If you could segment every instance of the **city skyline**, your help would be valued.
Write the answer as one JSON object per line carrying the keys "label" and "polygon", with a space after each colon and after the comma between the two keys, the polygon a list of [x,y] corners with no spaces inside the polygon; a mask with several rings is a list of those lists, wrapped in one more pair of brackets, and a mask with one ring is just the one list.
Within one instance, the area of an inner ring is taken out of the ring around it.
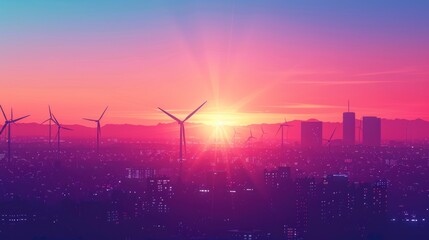
{"label": "city skyline", "polygon": [[16,2],[1,2],[0,9],[2,38],[0,42],[0,77],[2,84],[0,91],[1,103],[23,112],[32,112],[33,119],[43,119],[45,106],[52,104],[65,124],[76,123],[79,118],[71,113],[79,108],[82,116],[89,116],[107,103],[111,108],[109,122],[153,125],[165,121],[161,113],[155,110],[159,104],[176,114],[184,114],[193,108],[193,102],[207,98],[208,103],[204,112],[194,118],[193,122],[214,123],[221,121],[231,125],[242,125],[254,123],[274,123],[284,118],[304,120],[314,118],[324,121],[339,119],[336,112],[345,111],[347,99],[352,102],[352,111],[392,119],[429,119],[427,108],[428,68],[427,62],[429,34],[426,15],[427,3],[418,1],[413,4],[396,1],[327,4],[314,1],[310,4],[276,1],[261,3],[257,1],[222,1],[200,3],[196,1],[173,2],[169,1],[149,2],[128,1],[124,3],[75,1],[71,2],[41,1],[23,4]]}
{"label": "city skyline", "polygon": [[429,5],[429,1],[377,0],[346,1],[342,0],[205,0],[72,0],[28,0],[14,1],[0,0],[0,119],[0,211],[0,240],[30,240],[176,240],[189,239],[212,240],[379,240],[429,240]]}

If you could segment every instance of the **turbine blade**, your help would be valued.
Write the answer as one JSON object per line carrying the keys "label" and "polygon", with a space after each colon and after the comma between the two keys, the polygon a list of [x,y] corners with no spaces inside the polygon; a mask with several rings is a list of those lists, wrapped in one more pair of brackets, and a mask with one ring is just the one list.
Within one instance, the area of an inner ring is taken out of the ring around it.
{"label": "turbine blade", "polygon": [[332,133],[329,139],[329,141],[330,143],[335,133],[337,127],[336,126]]}
{"label": "turbine blade", "polygon": [[51,120],[52,119],[48,119],[44,121],[40,124],[43,124]]}
{"label": "turbine blade", "polygon": [[52,117],[52,113],[50,105],[48,105],[49,113],[51,119]]}
{"label": "turbine blade", "polygon": [[74,130],[66,127],[61,127],[61,129],[68,130],[68,131],[72,131]]}
{"label": "turbine blade", "polygon": [[53,119],[54,123],[58,126],[60,126],[60,125],[54,114],[52,114]]}
{"label": "turbine blade", "polygon": [[85,118],[83,118],[83,120],[95,122],[98,122],[98,120],[91,119]]}
{"label": "turbine blade", "polygon": [[183,121],[184,122],[194,115],[201,107],[207,103],[207,101],[206,101],[202,104],[196,109],[186,117]]}
{"label": "turbine blade", "polygon": [[20,118],[16,119],[12,121],[14,123],[26,118],[30,116],[31,115],[27,115],[25,116],[24,116]]}
{"label": "turbine blade", "polygon": [[0,131],[0,135],[1,135],[7,126],[7,124],[6,125],[5,123]]}
{"label": "turbine blade", "polygon": [[158,107],[158,109],[159,109],[167,115],[176,121],[176,122],[180,123],[183,121],[181,121],[177,118],[171,114],[161,108]]}
{"label": "turbine blade", "polygon": [[108,106],[107,106],[98,120],[100,121],[103,117],[108,108]]}
{"label": "turbine blade", "polygon": [[277,132],[276,131],[276,136],[277,136],[279,132],[283,125],[280,125]]}
{"label": "turbine blade", "polygon": [[4,117],[6,121],[8,120],[4,111],[1,105],[0,104],[0,108]]}

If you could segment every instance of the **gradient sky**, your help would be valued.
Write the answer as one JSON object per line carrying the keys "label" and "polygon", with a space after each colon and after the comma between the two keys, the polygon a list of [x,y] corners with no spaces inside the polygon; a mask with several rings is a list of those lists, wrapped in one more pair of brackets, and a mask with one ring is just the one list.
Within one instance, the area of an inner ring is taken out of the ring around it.
{"label": "gradient sky", "polygon": [[159,106],[182,116],[206,100],[208,104],[192,120],[196,122],[236,124],[281,122],[284,117],[291,119],[305,119],[314,118],[330,121],[339,121],[349,98],[358,117],[372,115],[388,118],[429,119],[429,1],[370,0],[366,1],[285,1],[251,1],[144,1],[35,0],[31,1],[0,1],[0,104],[7,108],[14,107],[15,115],[32,114],[27,122],[38,122],[47,118],[47,107],[50,103],[60,122],[86,124],[81,117],[97,117],[106,105],[111,106],[104,123],[154,124],[171,121],[155,109]]}

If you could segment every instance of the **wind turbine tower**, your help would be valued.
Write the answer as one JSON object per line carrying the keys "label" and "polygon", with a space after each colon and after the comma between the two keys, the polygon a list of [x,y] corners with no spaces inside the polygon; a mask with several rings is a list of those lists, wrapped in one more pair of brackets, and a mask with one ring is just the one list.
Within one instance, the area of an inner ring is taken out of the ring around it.
{"label": "wind turbine tower", "polygon": [[60,149],[61,133],[62,128],[63,129],[65,130],[72,131],[72,129],[62,126],[56,118],[54,114],[52,114],[53,120],[54,122],[57,126],[57,152],[59,157]]}
{"label": "wind turbine tower", "polygon": [[43,122],[41,123],[43,124],[47,122],[49,122],[49,144],[51,148],[52,142],[52,122],[54,121],[52,117],[52,114],[50,106],[48,106],[49,112],[49,118]]}
{"label": "wind turbine tower", "polygon": [[96,135],[96,148],[97,154],[99,153],[99,149],[101,134],[101,120],[106,112],[108,108],[107,106],[101,115],[98,119],[95,119],[83,118],[84,120],[94,122],[97,124]]}
{"label": "wind turbine tower", "polygon": [[7,127],[8,135],[7,133],[8,151],[8,161],[11,162],[11,124],[15,124],[17,122],[30,116],[31,115],[26,115],[26,116],[15,119],[14,119],[13,115],[13,111],[11,108],[10,119],[8,119],[1,105],[0,104],[0,108],[2,112],[3,116],[5,120],[4,124],[1,130],[0,131],[0,136]]}
{"label": "wind turbine tower", "polygon": [[182,175],[183,154],[183,152],[182,148],[184,147],[184,151],[186,155],[186,140],[185,129],[184,125],[186,121],[190,118],[201,108],[205,105],[207,101],[205,101],[205,102],[192,112],[183,120],[178,119],[178,118],[159,107],[157,108],[160,110],[178,123],[180,128],[180,138],[179,143],[180,147],[179,152],[179,162],[180,166],[179,173],[179,181],[181,181]]}
{"label": "wind turbine tower", "polygon": [[276,134],[277,135],[281,129],[281,147],[283,150],[284,146],[284,127],[288,128],[287,129],[293,125],[288,124],[286,120],[286,118],[283,123],[280,124],[278,130]]}

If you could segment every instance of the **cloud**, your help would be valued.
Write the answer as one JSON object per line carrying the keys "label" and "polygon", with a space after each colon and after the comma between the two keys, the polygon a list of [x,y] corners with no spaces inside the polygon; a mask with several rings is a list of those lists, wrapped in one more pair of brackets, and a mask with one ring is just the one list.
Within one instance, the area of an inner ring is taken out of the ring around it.
{"label": "cloud", "polygon": [[392,70],[384,71],[370,72],[357,74],[354,76],[375,76],[384,75],[401,74],[422,74],[414,68],[405,68],[404,69]]}
{"label": "cloud", "polygon": [[297,103],[299,104],[291,104],[272,106],[268,106],[266,107],[273,108],[281,108],[298,109],[317,109],[315,108],[332,109],[342,108],[345,106],[331,105],[312,104],[301,103]]}
{"label": "cloud", "polygon": [[391,80],[307,80],[301,80],[303,81],[298,80],[295,80],[291,81],[287,81],[288,84],[309,84],[328,85],[354,85],[373,84],[382,84],[394,82],[398,82],[397,81]]}

